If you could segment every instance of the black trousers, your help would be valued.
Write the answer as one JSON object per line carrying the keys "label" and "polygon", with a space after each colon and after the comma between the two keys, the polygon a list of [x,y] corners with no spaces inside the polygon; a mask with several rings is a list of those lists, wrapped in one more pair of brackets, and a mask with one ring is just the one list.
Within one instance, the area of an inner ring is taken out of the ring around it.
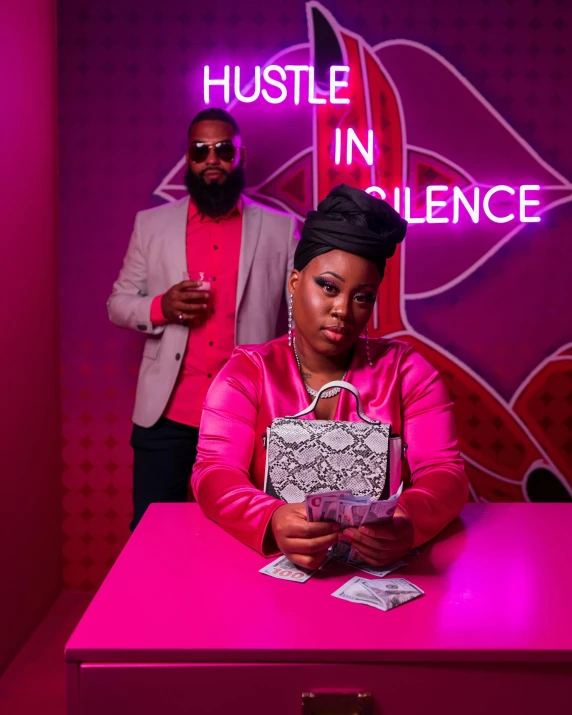
{"label": "black trousers", "polygon": [[134,516],[129,528],[133,530],[137,525],[149,505],[156,502],[187,502],[189,480],[196,457],[199,429],[161,417],[156,424],[148,429],[134,424],[131,441],[134,452],[133,497]]}

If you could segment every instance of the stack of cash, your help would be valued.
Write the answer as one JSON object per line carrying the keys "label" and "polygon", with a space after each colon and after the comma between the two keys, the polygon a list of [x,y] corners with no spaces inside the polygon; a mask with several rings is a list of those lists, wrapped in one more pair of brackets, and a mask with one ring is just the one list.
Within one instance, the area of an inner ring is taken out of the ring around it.
{"label": "stack of cash", "polygon": [[[340,524],[343,529],[350,527],[358,528],[363,525],[382,524],[388,523],[392,520],[402,488],[402,484],[396,494],[385,500],[372,500],[370,496],[354,496],[350,490],[325,492],[305,495],[306,514],[307,520],[312,522],[323,521],[334,521]],[[350,563],[359,563],[360,560],[347,542],[341,541],[333,548],[332,557]]]}

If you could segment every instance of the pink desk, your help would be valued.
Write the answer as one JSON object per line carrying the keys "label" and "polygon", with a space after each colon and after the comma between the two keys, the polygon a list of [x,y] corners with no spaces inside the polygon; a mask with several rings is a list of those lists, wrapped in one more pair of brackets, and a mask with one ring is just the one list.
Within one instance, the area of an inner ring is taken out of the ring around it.
{"label": "pink desk", "polygon": [[[257,573],[266,560],[235,540],[203,516],[197,504],[152,505],[66,645],[69,715],[163,715],[290,715],[302,713],[302,692],[371,692],[375,715],[513,715],[572,714],[572,506],[563,504],[517,504],[467,505],[462,517],[440,539],[410,559],[410,566],[399,573],[427,592],[422,598],[386,613],[330,597],[331,593],[357,572],[339,564],[304,584],[280,581]],[[318,700],[310,699],[304,713],[360,713],[357,708],[317,709]]]}

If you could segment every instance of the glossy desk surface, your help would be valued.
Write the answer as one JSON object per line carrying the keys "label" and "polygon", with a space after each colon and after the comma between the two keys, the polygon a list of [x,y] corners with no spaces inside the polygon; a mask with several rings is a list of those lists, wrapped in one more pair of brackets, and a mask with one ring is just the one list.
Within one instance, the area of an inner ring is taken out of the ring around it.
{"label": "glossy desk surface", "polygon": [[65,660],[87,662],[301,663],[316,662],[403,662],[472,661],[572,662],[572,504],[468,504],[462,515],[440,538],[409,559],[409,567],[393,574],[408,579],[425,591],[425,596],[386,613],[333,598],[330,594],[355,574],[372,577],[336,562],[304,584],[287,582],[257,573],[267,560],[234,539],[203,515],[197,504],[155,504],[147,512],[68,642]]}

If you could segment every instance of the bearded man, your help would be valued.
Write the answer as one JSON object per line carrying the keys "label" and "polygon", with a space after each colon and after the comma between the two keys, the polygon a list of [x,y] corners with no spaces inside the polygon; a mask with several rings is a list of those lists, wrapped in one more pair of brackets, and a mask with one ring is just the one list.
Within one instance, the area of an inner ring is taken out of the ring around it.
{"label": "bearded man", "polygon": [[109,318],[114,324],[146,334],[136,393],[131,442],[134,452],[133,489],[133,530],[151,502],[186,502],[190,476],[196,456],[200,418],[204,399],[213,379],[226,362],[237,345],[263,343],[287,332],[287,282],[292,268],[297,239],[295,218],[261,205],[243,196],[246,154],[235,119],[223,109],[209,108],[199,113],[189,125],[185,181],[190,197],[138,213],[123,265],[108,302]]}

